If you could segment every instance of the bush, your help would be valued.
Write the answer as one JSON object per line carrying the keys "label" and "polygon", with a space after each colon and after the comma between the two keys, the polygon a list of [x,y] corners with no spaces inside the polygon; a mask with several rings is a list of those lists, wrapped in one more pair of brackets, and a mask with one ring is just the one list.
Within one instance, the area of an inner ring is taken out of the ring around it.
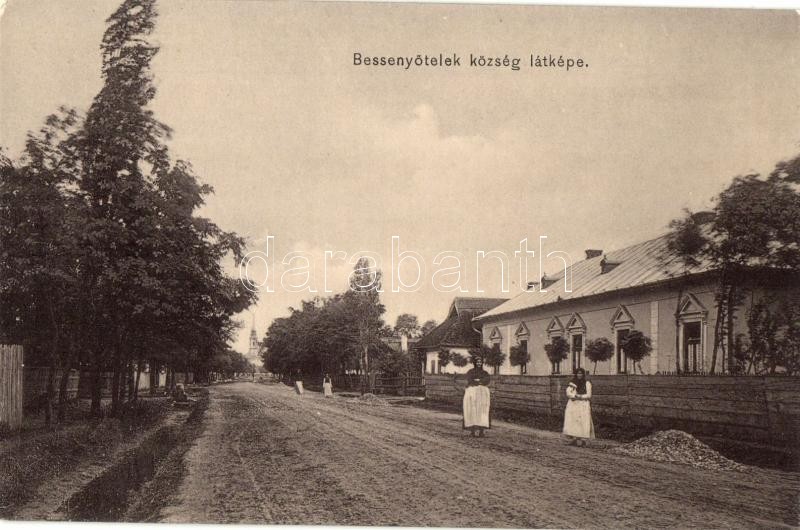
{"label": "bush", "polygon": [[453,355],[451,351],[447,349],[442,349],[438,354],[439,365],[441,369],[445,367],[453,361]]}
{"label": "bush", "polygon": [[614,354],[614,346],[609,339],[602,337],[601,338],[590,340],[587,344],[585,353],[587,358],[594,363],[593,373],[596,373],[596,366],[598,362],[604,362],[610,360]]}
{"label": "bush", "polygon": [[454,352],[456,353],[452,353],[452,362],[455,366],[459,367],[463,367],[467,365],[470,360],[465,356],[460,353]]}

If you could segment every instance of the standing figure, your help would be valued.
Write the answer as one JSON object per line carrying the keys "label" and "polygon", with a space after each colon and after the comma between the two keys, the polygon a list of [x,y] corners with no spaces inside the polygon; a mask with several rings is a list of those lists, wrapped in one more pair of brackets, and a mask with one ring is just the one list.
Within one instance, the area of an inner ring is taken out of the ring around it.
{"label": "standing figure", "polygon": [[325,397],[333,397],[332,385],[332,381],[330,375],[326,373],[323,380],[323,391]]}
{"label": "standing figure", "polygon": [[586,445],[586,439],[595,437],[594,428],[592,419],[590,402],[592,395],[592,387],[590,382],[586,380],[586,374],[584,368],[578,368],[568,386],[566,392],[568,400],[565,410],[563,432],[566,436],[570,445]]}
{"label": "standing figure", "polygon": [[483,359],[476,356],[471,359],[474,367],[466,373],[467,383],[463,400],[463,429],[471,429],[471,435],[484,436],[484,430],[490,428],[490,392],[488,386],[490,382],[490,374],[483,369]]}

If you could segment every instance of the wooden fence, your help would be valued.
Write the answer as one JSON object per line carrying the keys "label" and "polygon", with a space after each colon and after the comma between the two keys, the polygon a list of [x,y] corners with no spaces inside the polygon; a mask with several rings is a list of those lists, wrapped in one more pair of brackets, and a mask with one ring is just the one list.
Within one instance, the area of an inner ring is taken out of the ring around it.
{"label": "wooden fence", "polygon": [[388,394],[401,396],[423,394],[425,389],[425,382],[423,377],[418,376],[385,377],[380,375],[375,378],[374,391],[377,394]]}
{"label": "wooden fence", "polygon": [[8,428],[15,429],[21,427],[23,416],[23,347],[18,345],[0,345],[0,424]]}
{"label": "wooden fence", "polygon": [[[592,413],[600,421],[618,425],[636,425],[659,429],[674,428],[701,435],[716,435],[784,445],[796,444],[800,437],[800,377],[774,376],[718,376],[694,377],[647,375],[628,375],[598,376],[590,376],[593,388]],[[561,416],[566,405],[566,386],[569,380],[568,376],[493,376],[491,386],[493,408],[541,415]],[[465,384],[464,375],[426,375],[426,397],[432,400],[460,404]]]}
{"label": "wooden fence", "polygon": [[[424,395],[425,380],[422,376],[400,377],[389,377],[373,374],[371,384],[367,386],[363,375],[355,374],[338,374],[331,376],[334,392],[358,392],[362,390],[362,385],[371,387],[371,391],[377,394],[406,395]],[[305,389],[317,391],[322,391],[322,375],[321,376],[307,377],[302,380]],[[294,385],[294,380],[286,380],[290,384]]]}

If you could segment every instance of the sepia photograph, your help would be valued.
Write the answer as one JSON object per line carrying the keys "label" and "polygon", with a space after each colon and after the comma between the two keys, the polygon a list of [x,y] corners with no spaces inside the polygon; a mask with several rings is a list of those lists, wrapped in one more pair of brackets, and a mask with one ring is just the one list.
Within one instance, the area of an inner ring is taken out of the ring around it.
{"label": "sepia photograph", "polygon": [[142,523],[325,527],[554,528],[800,528],[800,8],[445,2],[242,0],[0,0],[0,526],[64,528],[91,521],[110,528]]}

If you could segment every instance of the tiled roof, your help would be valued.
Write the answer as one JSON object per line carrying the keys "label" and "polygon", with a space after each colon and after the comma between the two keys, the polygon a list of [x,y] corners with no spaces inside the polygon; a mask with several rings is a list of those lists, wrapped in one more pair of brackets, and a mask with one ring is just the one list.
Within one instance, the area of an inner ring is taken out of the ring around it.
{"label": "tiled roof", "polygon": [[496,307],[502,303],[509,300],[506,298],[488,298],[466,297],[456,297],[452,303],[459,315],[463,311],[469,311],[475,314],[476,316]]}
{"label": "tiled roof", "polygon": [[[565,292],[564,271],[552,276],[547,279],[559,280],[545,287],[545,293],[538,290],[526,291],[476,318],[482,320],[509,313],[528,309],[564,300],[572,300],[623,289],[644,286],[687,274],[696,274],[709,271],[712,265],[707,261],[693,267],[684,268],[683,262],[669,252],[667,245],[667,234],[663,236],[573,264],[567,271],[571,271],[571,292]],[[601,264],[604,258],[607,263],[619,263],[614,268],[602,275]]]}
{"label": "tiled roof", "polygon": [[480,345],[480,334],[473,328],[472,321],[474,317],[479,315],[485,311],[507,301],[507,299],[497,298],[482,298],[456,297],[453,302],[447,319],[420,339],[412,348],[417,349],[435,349],[443,346],[456,347],[471,347]]}

